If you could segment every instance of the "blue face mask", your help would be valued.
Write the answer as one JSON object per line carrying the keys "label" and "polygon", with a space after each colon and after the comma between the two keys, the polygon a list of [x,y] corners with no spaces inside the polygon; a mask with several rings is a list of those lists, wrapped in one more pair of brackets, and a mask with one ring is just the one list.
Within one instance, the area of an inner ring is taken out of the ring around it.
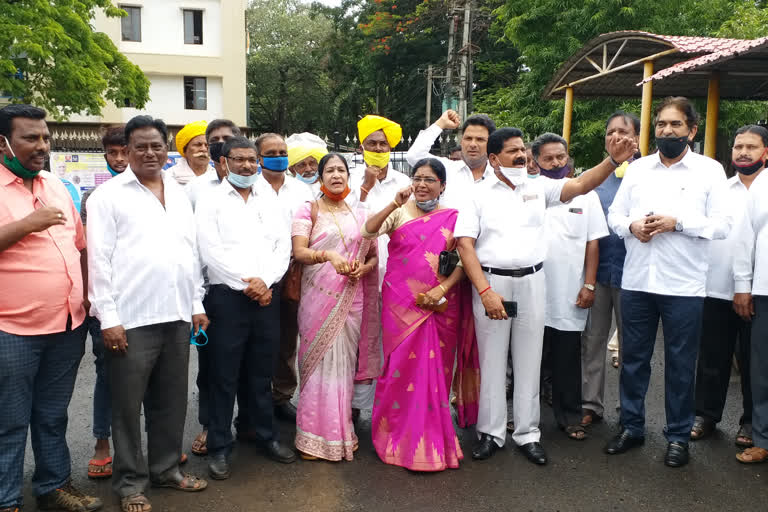
{"label": "blue face mask", "polygon": [[228,170],[227,179],[234,187],[242,189],[250,188],[251,186],[255,184],[259,176],[258,173],[253,174],[249,176],[245,176],[236,174],[230,171],[227,162],[227,172]]}
{"label": "blue face mask", "polygon": [[533,179],[538,178],[540,175],[540,173],[534,174],[532,174],[528,173],[527,176],[528,178]]}
{"label": "blue face mask", "polygon": [[262,156],[263,161],[263,165],[265,169],[276,172],[283,172],[287,170],[289,161],[287,156],[278,156],[276,157]]}
{"label": "blue face mask", "polygon": [[117,174],[121,174],[112,168],[108,162],[107,163],[107,169],[113,177],[119,175]]}
{"label": "blue face mask", "polygon": [[314,184],[319,178],[319,173],[316,172],[315,174],[308,178],[305,177],[301,174],[296,174],[296,178],[300,181],[309,185]]}
{"label": "blue face mask", "polygon": [[206,332],[200,327],[197,334],[191,331],[190,336],[190,344],[201,347],[208,344],[208,338]]}

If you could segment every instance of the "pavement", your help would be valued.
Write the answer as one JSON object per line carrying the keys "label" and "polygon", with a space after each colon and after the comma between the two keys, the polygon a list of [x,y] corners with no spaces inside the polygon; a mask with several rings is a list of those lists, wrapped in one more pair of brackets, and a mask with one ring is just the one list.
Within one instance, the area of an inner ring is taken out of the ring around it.
{"label": "pavement", "polygon": [[[505,448],[488,461],[473,461],[471,457],[474,429],[458,430],[465,457],[460,469],[428,474],[417,473],[382,463],[373,450],[370,434],[370,416],[364,415],[358,429],[360,448],[352,462],[311,462],[299,460],[287,466],[267,460],[254,445],[238,444],[233,455],[231,479],[224,481],[209,481],[209,488],[201,493],[185,493],[164,489],[149,489],[148,496],[155,512],[217,511],[224,512],[277,511],[339,512],[368,511],[469,511],[473,512],[508,511],[765,511],[768,492],[768,465],[747,466],[737,463],[733,441],[738,427],[741,399],[737,375],[732,377],[723,421],[712,438],[691,444],[691,463],[677,470],[664,466],[663,341],[659,335],[652,365],[652,382],[647,398],[647,433],[645,446],[618,456],[607,456],[601,449],[617,430],[618,371],[608,367],[606,421],[589,428],[589,439],[581,441],[568,440],[557,428],[550,408],[542,405],[542,441],[551,462],[542,467],[530,464],[509,439]],[[74,482],[80,489],[103,498],[105,512],[119,511],[119,502],[111,490],[110,481],[92,481],[86,477],[87,462],[93,453],[92,422],[92,402],[95,374],[89,337],[71,405],[68,438],[72,458]],[[206,476],[207,458],[193,456],[188,450],[197,431],[196,351],[191,350],[189,400],[184,447],[191,460],[183,470]],[[25,471],[25,510],[37,510],[29,487],[34,466],[32,452],[28,444]],[[281,439],[292,443],[295,425],[281,423]]]}

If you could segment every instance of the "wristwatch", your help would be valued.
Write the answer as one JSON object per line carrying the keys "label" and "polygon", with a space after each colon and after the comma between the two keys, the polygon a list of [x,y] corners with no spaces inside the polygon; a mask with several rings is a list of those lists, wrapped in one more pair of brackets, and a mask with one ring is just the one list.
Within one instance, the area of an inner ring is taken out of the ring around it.
{"label": "wristwatch", "polygon": [[583,287],[593,292],[595,291],[595,286],[592,284],[584,283]]}
{"label": "wristwatch", "polygon": [[675,230],[677,232],[682,232],[683,230],[683,225],[681,221],[679,220],[676,221]]}

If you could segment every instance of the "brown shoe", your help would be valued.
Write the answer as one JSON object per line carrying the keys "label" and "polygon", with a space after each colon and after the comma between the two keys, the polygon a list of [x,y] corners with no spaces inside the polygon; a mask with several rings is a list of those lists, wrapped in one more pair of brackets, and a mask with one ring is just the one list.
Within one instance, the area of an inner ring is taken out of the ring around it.
{"label": "brown shoe", "polygon": [[742,452],[737,454],[736,457],[738,461],[747,464],[760,463],[768,461],[768,450],[758,447],[752,447],[746,449]]}
{"label": "brown shoe", "polygon": [[43,495],[37,497],[38,510],[63,510],[69,512],[91,512],[100,509],[103,505],[101,500],[97,497],[90,496],[86,495],[73,486],[71,481],[67,481],[63,486]]}

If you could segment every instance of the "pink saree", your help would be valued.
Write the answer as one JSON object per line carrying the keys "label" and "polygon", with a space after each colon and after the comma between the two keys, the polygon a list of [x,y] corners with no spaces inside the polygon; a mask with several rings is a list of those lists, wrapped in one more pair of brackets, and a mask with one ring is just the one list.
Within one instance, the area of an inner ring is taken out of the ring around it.
{"label": "pink saree", "polygon": [[[328,460],[352,460],[358,442],[354,430],[351,413],[354,381],[375,378],[379,372],[381,360],[379,343],[378,296],[378,276],[375,270],[356,282],[338,274],[330,263],[303,266],[298,321],[300,338],[299,353],[300,396],[297,411],[296,448],[306,454]],[[311,203],[306,203],[295,215],[291,235],[309,237],[309,248],[319,251],[336,251],[343,255],[364,261],[368,255],[376,250],[376,245],[362,238],[361,229],[366,220],[366,209],[336,210],[334,218],[329,212],[319,211],[313,228],[311,218]]]}
{"label": "pink saree", "polygon": [[461,283],[449,290],[446,296],[448,307],[444,313],[428,311],[415,305],[417,294],[429,291],[445,279],[437,273],[439,253],[451,242],[458,211],[446,208],[406,223],[390,234],[389,257],[382,292],[382,326],[385,363],[377,383],[372,420],[373,445],[382,461],[417,471],[439,471],[449,468],[457,468],[463,456],[453,425],[449,401],[455,359],[458,347],[457,389],[458,393],[459,422],[462,427],[476,422],[479,384],[479,366],[469,288]]}

